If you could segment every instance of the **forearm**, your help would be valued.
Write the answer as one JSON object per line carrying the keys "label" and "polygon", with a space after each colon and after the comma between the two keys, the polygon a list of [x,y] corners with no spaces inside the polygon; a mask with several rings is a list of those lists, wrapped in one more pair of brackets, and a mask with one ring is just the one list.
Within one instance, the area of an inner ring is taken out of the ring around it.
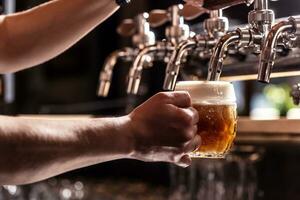
{"label": "forearm", "polygon": [[127,117],[103,119],[75,120],[44,120],[1,117],[0,130],[0,185],[5,184],[21,184],[34,182],[75,169],[115,159],[125,158],[129,156],[132,150],[132,141],[128,134]]}
{"label": "forearm", "polygon": [[7,72],[16,71],[42,63],[58,55],[67,49],[75,43],[117,10],[118,6],[114,0],[54,0],[40,6],[27,11],[12,15],[4,16],[0,20],[0,37],[1,41],[0,48],[0,72]]}

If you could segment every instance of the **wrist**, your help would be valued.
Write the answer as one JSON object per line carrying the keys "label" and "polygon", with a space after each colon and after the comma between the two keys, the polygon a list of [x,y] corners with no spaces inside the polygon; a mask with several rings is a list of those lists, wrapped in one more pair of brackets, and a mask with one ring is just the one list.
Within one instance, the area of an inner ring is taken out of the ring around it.
{"label": "wrist", "polygon": [[102,158],[105,160],[112,160],[125,158],[129,158],[134,150],[134,143],[132,135],[130,120],[129,116],[123,116],[123,117],[91,119],[87,121],[83,122],[83,126],[74,126],[75,131],[77,136],[77,140],[80,145],[81,150],[83,155],[90,156],[94,158]]}
{"label": "wrist", "polygon": [[120,117],[116,118],[115,117],[116,122],[116,126],[115,124],[117,135],[119,135],[118,138],[119,146],[121,147],[122,155],[125,158],[131,158],[135,151],[135,143],[134,130],[132,120],[129,115],[128,115]]}

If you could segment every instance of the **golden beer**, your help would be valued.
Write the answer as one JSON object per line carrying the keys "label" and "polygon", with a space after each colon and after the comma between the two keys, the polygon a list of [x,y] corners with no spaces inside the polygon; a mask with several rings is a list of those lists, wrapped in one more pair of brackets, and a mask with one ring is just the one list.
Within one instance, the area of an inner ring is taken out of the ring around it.
{"label": "golden beer", "polygon": [[217,81],[219,82],[207,82],[191,81],[189,82],[179,82],[177,86],[176,90],[180,91],[184,90],[189,92],[191,96],[193,107],[199,112],[198,133],[201,136],[202,142],[201,146],[189,155],[193,158],[223,158],[230,149],[236,136],[237,124],[236,98],[232,84],[225,82]]}

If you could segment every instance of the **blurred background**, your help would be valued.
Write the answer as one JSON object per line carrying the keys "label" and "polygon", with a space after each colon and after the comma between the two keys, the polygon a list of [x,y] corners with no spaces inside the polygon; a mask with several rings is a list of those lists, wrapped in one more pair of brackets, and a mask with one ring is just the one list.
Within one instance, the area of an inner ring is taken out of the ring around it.
{"label": "blurred background", "polygon": [[[225,160],[196,160],[190,168],[182,169],[162,163],[146,164],[138,161],[126,160],[116,161],[74,171],[37,184],[19,187],[15,186],[5,186],[0,189],[0,200],[9,199],[99,199],[103,200],[118,199],[178,199],[233,200],[262,199],[271,200],[300,199],[300,155],[299,146],[290,144],[282,145],[271,144],[267,145],[258,145],[236,146],[233,153]],[[131,4],[121,9],[70,49],[56,58],[39,66],[11,75],[2,75],[1,114],[7,115],[66,114],[70,115],[77,114],[100,116],[116,116],[126,114],[136,106],[155,93],[161,90],[165,68],[164,63],[158,63],[152,68],[145,72],[142,85],[142,95],[136,96],[127,96],[125,83],[130,63],[126,62],[119,62],[113,75],[112,88],[107,98],[97,97],[96,93],[101,69],[106,57],[115,50],[130,44],[130,38],[121,38],[115,31],[122,19],[135,17],[139,13],[156,9],[165,9],[172,5],[183,2],[175,0],[134,0]],[[234,82],[238,100],[239,116],[255,116],[258,108],[269,109],[273,117],[285,117],[290,109],[295,108],[289,95],[292,85],[300,81],[299,77],[273,79],[271,84],[267,85],[252,81]],[[300,14],[300,1],[290,0],[270,1],[270,7],[275,11],[277,18]],[[224,15],[228,17],[232,25],[247,24],[247,13],[251,8],[243,5],[225,9]],[[12,0],[2,0],[2,11],[7,13],[31,8],[47,1],[37,0],[16,1]],[[165,26],[153,30],[162,40]],[[191,21],[190,25],[196,30],[201,20],[196,22]]]}

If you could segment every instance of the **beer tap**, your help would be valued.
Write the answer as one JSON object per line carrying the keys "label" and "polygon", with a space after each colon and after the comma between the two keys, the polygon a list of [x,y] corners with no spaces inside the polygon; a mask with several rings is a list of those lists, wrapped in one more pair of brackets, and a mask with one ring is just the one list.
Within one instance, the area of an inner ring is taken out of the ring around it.
{"label": "beer tap", "polygon": [[[222,9],[218,10],[209,11],[210,17],[203,22],[203,26],[205,31],[204,34],[199,34],[193,37],[181,42],[173,52],[173,53],[166,69],[166,74],[163,88],[166,90],[174,90],[176,85],[177,78],[179,74],[180,67],[183,59],[186,55],[189,50],[194,49],[198,52],[209,52],[204,55],[208,55],[212,52],[210,52],[218,41],[218,39],[224,35],[228,30],[229,23],[227,18],[222,15]],[[202,14],[201,10],[199,10],[198,15],[194,15],[195,18]]]}
{"label": "beer tap", "polygon": [[272,70],[276,59],[276,55],[278,51],[278,46],[282,46],[287,49],[290,49],[294,47],[299,47],[300,37],[300,16],[296,17],[291,17],[288,19],[280,22],[274,25],[267,36],[262,52],[260,56],[259,68],[258,77],[258,81],[265,83],[269,83]]}
{"label": "beer tap", "polygon": [[242,28],[238,28],[234,31],[229,32],[222,37],[220,39],[215,48],[209,64],[208,77],[208,81],[214,81],[219,80],[220,76],[222,72],[223,65],[223,61],[225,60],[227,52],[229,46],[236,45],[239,49],[248,52],[246,53],[260,54],[264,43],[268,34],[272,27],[275,20],[275,16],[274,11],[268,8],[268,0],[254,0],[254,10],[248,14],[249,27]]}
{"label": "beer tap", "polygon": [[[266,38],[265,43],[260,56],[258,76],[258,81],[265,83],[269,83],[273,67],[276,59],[277,53],[280,47],[287,49],[291,49],[296,47],[300,47],[300,15],[295,17],[291,17],[286,20],[280,22],[273,26]],[[300,105],[300,84],[297,84],[292,87],[291,96],[293,99],[295,105]]]}
{"label": "beer tap", "polygon": [[166,61],[170,54],[181,41],[185,40],[190,37],[190,33],[189,26],[184,23],[184,16],[183,18],[184,10],[184,6],[180,4],[181,5],[175,5],[170,7],[167,11],[161,10],[155,10],[150,13],[150,24],[154,27],[162,25],[170,20],[171,24],[166,30],[166,39],[155,44],[146,47],[140,51],[134,61],[129,73],[129,76],[127,92],[129,94],[137,94],[139,89],[142,73],[147,56],[151,55],[151,57],[155,57],[156,60],[161,60]]}
{"label": "beer tap", "polygon": [[98,91],[98,96],[106,97],[108,95],[111,83],[114,68],[116,65],[119,59],[123,59],[130,62],[135,58],[140,50],[148,46],[155,44],[155,37],[154,33],[150,30],[150,26],[148,21],[149,15],[148,13],[143,13],[132,19],[126,19],[121,23],[117,29],[117,31],[121,36],[126,37],[132,37],[132,42],[134,47],[127,47],[117,50],[110,54],[106,60],[105,60],[103,68],[100,74],[100,81]]}

